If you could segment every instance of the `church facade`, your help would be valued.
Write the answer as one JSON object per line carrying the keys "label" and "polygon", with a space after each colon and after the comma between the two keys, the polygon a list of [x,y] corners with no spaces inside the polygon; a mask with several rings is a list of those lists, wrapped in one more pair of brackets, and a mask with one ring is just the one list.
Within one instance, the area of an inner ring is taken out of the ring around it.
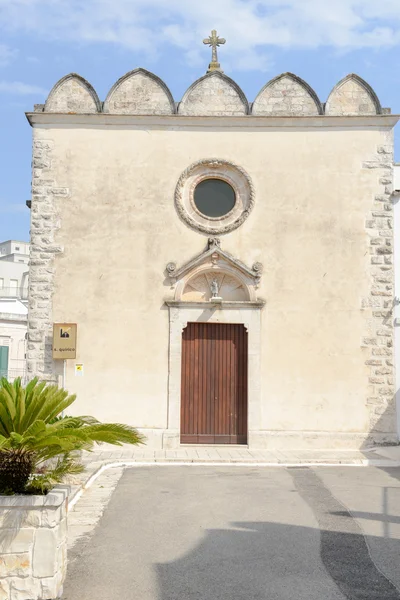
{"label": "church facade", "polygon": [[[208,73],[193,83],[178,104],[163,81],[142,68],[131,71],[116,82],[102,103],[88,81],[73,73],[56,83],[45,103],[26,115],[33,131],[33,177],[31,207],[31,250],[27,357],[29,374],[64,383],[77,396],[76,411],[105,420],[130,423],[144,432],[149,446],[172,449],[182,444],[242,444],[254,448],[355,448],[397,440],[393,347],[393,235],[392,222],[393,128],[398,119],[383,108],[369,84],[352,74],[335,85],[325,104],[298,76],[287,73],[268,81],[251,104],[237,84],[220,70],[215,56]],[[75,360],[52,360],[53,323],[77,323],[77,354]]]}

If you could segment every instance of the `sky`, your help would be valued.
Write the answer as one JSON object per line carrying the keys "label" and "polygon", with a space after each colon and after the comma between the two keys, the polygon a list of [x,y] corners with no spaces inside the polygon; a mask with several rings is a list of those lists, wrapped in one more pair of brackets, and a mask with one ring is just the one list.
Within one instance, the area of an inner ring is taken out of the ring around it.
{"label": "sky", "polygon": [[[188,86],[205,73],[211,57],[211,50],[201,42],[214,28],[227,42],[218,52],[223,71],[237,82],[251,102],[266,82],[282,72],[293,72],[308,82],[324,103],[333,86],[348,73],[355,72],[373,87],[384,107],[391,107],[393,113],[400,113],[400,0],[99,0],[0,0],[0,241],[10,239],[29,240],[29,210],[24,203],[30,198],[31,168],[31,130],[25,116],[36,103],[43,103],[54,84],[69,72],[79,73],[93,85],[102,101],[117,78],[134,68],[142,67],[155,73],[167,83],[176,101],[180,100]],[[400,126],[396,126],[397,151],[396,160],[400,160]]]}

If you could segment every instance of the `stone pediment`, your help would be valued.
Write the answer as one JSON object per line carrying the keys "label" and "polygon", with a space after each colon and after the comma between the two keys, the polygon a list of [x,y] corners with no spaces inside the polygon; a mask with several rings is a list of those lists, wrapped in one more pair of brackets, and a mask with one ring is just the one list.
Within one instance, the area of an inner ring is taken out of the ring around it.
{"label": "stone pediment", "polygon": [[174,300],[179,301],[197,302],[214,300],[219,301],[226,301],[253,302],[257,300],[256,293],[262,273],[262,263],[255,263],[251,268],[221,249],[219,238],[210,238],[206,250],[179,268],[175,263],[168,263],[166,269],[174,291]]}

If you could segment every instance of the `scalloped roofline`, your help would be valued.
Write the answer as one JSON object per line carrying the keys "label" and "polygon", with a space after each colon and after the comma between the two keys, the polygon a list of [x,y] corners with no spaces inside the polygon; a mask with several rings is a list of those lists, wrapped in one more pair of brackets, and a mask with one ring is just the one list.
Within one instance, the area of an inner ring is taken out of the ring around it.
{"label": "scalloped roofline", "polygon": [[342,85],[348,81],[353,80],[360,84],[364,88],[371,98],[375,106],[378,115],[383,114],[383,110],[381,104],[377,95],[374,90],[365,80],[355,73],[350,73],[347,75],[334,85],[326,101],[325,106],[328,104],[329,100],[334,92],[339,89]]}
{"label": "scalloped roofline", "polygon": [[164,92],[165,92],[171,107],[171,114],[176,114],[176,104],[173,98],[171,91],[163,80],[153,73],[141,67],[139,67],[126,73],[117,80],[110,89],[103,104],[103,113],[108,114],[108,105],[113,94],[118,87],[125,81],[131,77],[137,74],[142,74],[147,77],[151,79],[162,88]]}
{"label": "scalloped roofline", "polygon": [[[140,73],[154,81],[166,93],[171,111],[170,116],[177,115],[184,117],[180,111],[192,90],[209,77],[219,77],[236,91],[245,109],[245,116],[256,116],[253,112],[253,106],[262,93],[276,81],[288,77],[300,85],[310,96],[316,105],[318,116],[324,116],[327,104],[335,91],[348,81],[354,80],[364,89],[372,100],[377,115],[383,115],[390,114],[390,109],[383,108],[376,93],[367,82],[355,73],[350,73],[339,81],[332,89],[326,102],[321,102],[318,96],[308,83],[294,73],[286,72],[276,76],[266,83],[258,93],[253,103],[249,102],[244,92],[236,82],[225,74],[218,71],[207,73],[191,84],[184,94],[180,102],[175,102],[170,90],[163,80],[153,73],[143,68],[139,67],[125,74],[112,86],[107,95],[106,99],[103,104],[99,98],[96,91],[90,83],[79,74],[72,72],[61,78],[52,88],[44,104],[35,105],[34,113],[47,112],[48,105],[56,91],[69,79],[77,79],[86,89],[94,101],[97,113],[102,114],[109,114],[108,105],[113,92],[126,80],[130,77]],[[57,115],[66,113],[53,113]],[[281,115],[285,117],[291,115]],[[30,110],[27,114],[31,114]]]}
{"label": "scalloped roofline", "polygon": [[240,99],[244,105],[246,110],[246,115],[250,115],[250,105],[248,100],[245,94],[238,84],[235,81],[225,74],[218,71],[213,71],[206,74],[199,78],[189,86],[185,92],[181,100],[178,104],[177,108],[177,112],[179,115],[179,110],[181,106],[182,106],[193,89],[203,81],[209,78],[218,77],[227,82],[237,92]]}
{"label": "scalloped roofline", "polygon": [[77,73],[72,72],[60,78],[52,88],[49,93],[45,102],[43,110],[45,111],[50,99],[55,93],[64,83],[70,79],[78,79],[84,86],[90,94],[96,104],[97,112],[102,112],[102,104],[99,98],[95,89],[87,80]]}
{"label": "scalloped roofline", "polygon": [[286,77],[290,78],[304,88],[311,97],[315,104],[319,115],[321,115],[324,113],[322,104],[318,96],[312,87],[304,80],[298,76],[290,72],[285,72],[273,78],[264,85],[258,93],[252,105],[252,111],[254,105],[257,100],[262,94],[266,89],[278,81]]}

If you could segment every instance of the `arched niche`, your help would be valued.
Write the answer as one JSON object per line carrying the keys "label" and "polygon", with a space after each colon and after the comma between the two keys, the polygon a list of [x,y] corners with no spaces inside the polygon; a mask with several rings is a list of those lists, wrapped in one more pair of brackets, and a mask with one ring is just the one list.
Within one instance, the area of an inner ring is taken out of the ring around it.
{"label": "arched niche", "polygon": [[186,278],[177,288],[175,298],[177,300],[197,302],[209,302],[212,298],[212,283],[216,282],[219,297],[226,301],[250,301],[252,296],[251,292],[243,278],[239,278],[238,274],[226,269],[217,269],[213,270],[206,267]]}
{"label": "arched niche", "polygon": [[321,103],[317,95],[311,87],[302,79],[291,73],[283,73],[270,81],[263,87],[257,96],[252,106],[252,114],[258,116],[308,116],[319,115],[323,112]]}
{"label": "arched niche", "polygon": [[182,115],[191,116],[240,116],[248,114],[249,110],[248,102],[245,95],[239,86],[232,79],[221,73],[217,71],[206,74],[191,85],[185,93],[178,107],[178,113]]}
{"label": "arched niche", "polygon": [[72,113],[89,114],[101,112],[101,103],[96,92],[89,82],[88,82],[78,74],[72,73],[65,76],[56,83],[49,94],[45,104],[44,111],[54,113]]}
{"label": "arched niche", "polygon": [[332,116],[343,116],[371,115],[382,114],[382,108],[379,99],[370,85],[356,74],[350,74],[335,85],[329,96],[325,106],[325,114]]}
{"label": "arched niche", "polygon": [[169,115],[175,113],[175,104],[170,91],[164,82],[159,77],[141,67],[127,73],[116,82],[110,90],[104,103],[103,112],[107,113],[116,114],[149,115]]}

